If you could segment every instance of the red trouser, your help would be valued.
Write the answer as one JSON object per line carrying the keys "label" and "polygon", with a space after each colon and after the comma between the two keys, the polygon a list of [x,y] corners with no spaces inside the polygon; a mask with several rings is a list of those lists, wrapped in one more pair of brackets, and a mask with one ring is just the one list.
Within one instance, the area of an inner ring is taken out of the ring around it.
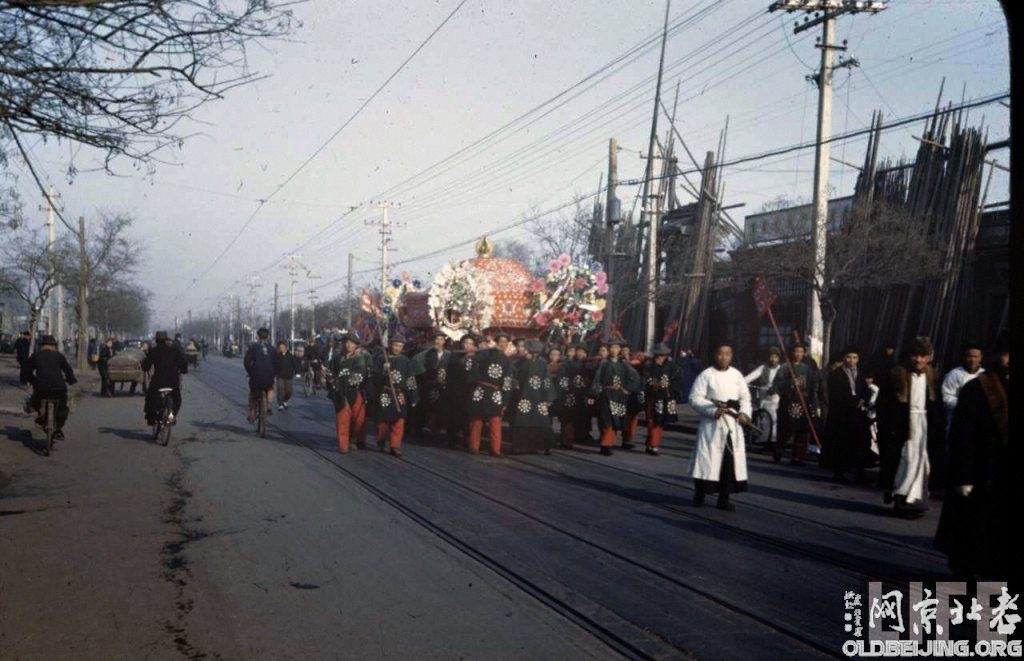
{"label": "red trouser", "polygon": [[387,439],[392,449],[399,449],[401,446],[405,423],[405,418],[400,418],[393,423],[383,422],[377,422],[377,434],[376,436],[378,444]]}
{"label": "red trouser", "polygon": [[[493,454],[500,454],[501,448],[501,416],[487,417],[489,435],[490,451]],[[469,428],[469,446],[471,450],[479,450],[481,442],[481,438],[484,422],[484,418],[480,417],[475,417],[470,421]]]}
{"label": "red trouser", "polygon": [[603,447],[610,447],[614,445],[616,437],[616,431],[614,427],[610,426],[602,426],[600,436],[600,445]]}
{"label": "red trouser", "polygon": [[633,442],[635,438],[639,420],[639,412],[628,415],[622,436],[624,444]]}
{"label": "red trouser", "polygon": [[336,412],[338,446],[341,451],[348,451],[353,437],[358,445],[363,446],[366,440],[366,412],[365,401],[362,394],[358,394],[354,403],[348,403],[340,410]]}
{"label": "red trouser", "polygon": [[647,423],[648,427],[647,436],[647,447],[652,448],[657,448],[660,444],[663,427],[654,423],[654,407],[653,403],[649,403],[647,407]]}

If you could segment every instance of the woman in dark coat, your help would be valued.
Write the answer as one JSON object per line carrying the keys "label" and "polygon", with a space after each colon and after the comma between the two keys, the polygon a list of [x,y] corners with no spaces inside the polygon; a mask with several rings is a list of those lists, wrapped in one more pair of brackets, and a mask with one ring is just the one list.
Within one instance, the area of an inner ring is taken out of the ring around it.
{"label": "woman in dark coat", "polygon": [[845,473],[851,469],[855,471],[856,480],[862,483],[866,480],[864,469],[870,458],[870,432],[862,403],[870,398],[859,363],[860,351],[854,347],[847,347],[842,354],[842,365],[829,373],[827,381],[828,414],[824,430],[822,464],[833,470],[833,477],[838,481],[846,481]]}
{"label": "woman in dark coat", "polygon": [[554,391],[547,363],[540,355],[544,345],[538,340],[530,338],[525,345],[527,355],[519,361],[514,370],[513,388],[517,395],[511,407],[511,426],[512,443],[518,452],[543,452],[549,455],[553,439],[550,415],[550,406],[554,398]]}

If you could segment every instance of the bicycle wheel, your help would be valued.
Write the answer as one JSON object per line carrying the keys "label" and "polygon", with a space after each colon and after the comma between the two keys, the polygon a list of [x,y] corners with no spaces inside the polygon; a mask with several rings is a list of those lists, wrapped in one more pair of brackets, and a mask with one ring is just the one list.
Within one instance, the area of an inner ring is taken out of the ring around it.
{"label": "bicycle wheel", "polygon": [[46,437],[43,452],[45,456],[49,456],[52,450],[54,437],[56,432],[55,409],[55,402],[51,400],[46,400],[45,406],[44,427]]}
{"label": "bicycle wheel", "polygon": [[259,399],[257,417],[257,427],[260,437],[266,437],[266,428],[267,406],[266,397],[265,393],[261,393]]}
{"label": "bicycle wheel", "polygon": [[307,371],[303,376],[302,383],[304,396],[309,396],[311,390],[312,380],[311,374]]}
{"label": "bicycle wheel", "polygon": [[764,408],[756,410],[754,417],[754,424],[766,431],[761,437],[761,441],[765,447],[769,446],[775,441],[773,432],[774,422],[772,415]]}

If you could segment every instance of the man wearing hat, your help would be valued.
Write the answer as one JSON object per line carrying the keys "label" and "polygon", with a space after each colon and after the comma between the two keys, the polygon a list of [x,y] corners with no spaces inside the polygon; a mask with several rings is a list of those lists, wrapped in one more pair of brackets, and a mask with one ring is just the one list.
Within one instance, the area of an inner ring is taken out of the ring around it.
{"label": "man wearing hat", "polygon": [[[257,333],[257,341],[252,343],[248,349],[243,361],[244,366],[249,379],[249,412],[247,419],[250,423],[256,419],[260,396],[265,398],[267,416],[273,415],[272,398],[275,379],[275,371],[274,350],[269,341],[269,330],[265,328],[258,328]],[[184,356],[184,352],[180,348],[180,344],[174,344],[174,348]]]}
{"label": "man wearing hat", "polygon": [[186,359],[171,343],[168,334],[164,331],[158,331],[155,335],[154,345],[148,350],[141,364],[142,372],[152,372],[144,404],[144,413],[147,424],[151,426],[156,423],[157,414],[162,404],[162,396],[158,390],[171,387],[173,404],[172,421],[178,415],[181,406],[180,375],[188,373],[188,364]]}
{"label": "man wearing hat", "polygon": [[[52,399],[57,401],[55,439],[62,440],[64,436],[62,430],[68,416],[67,395],[67,385],[74,385],[77,381],[73,371],[65,356],[58,349],[58,343],[52,335],[46,335],[39,342],[39,347],[22,365],[20,376],[21,382],[33,385],[33,391],[26,405],[26,412],[40,412],[43,399]],[[37,425],[45,422],[40,418],[36,418]]]}
{"label": "man wearing hat", "polygon": [[912,345],[907,365],[894,368],[890,374],[888,387],[882,390],[878,409],[880,458],[881,462],[879,481],[885,491],[885,502],[893,502],[896,513],[907,518],[915,518],[924,514],[929,504],[929,481],[932,459],[938,459],[944,444],[945,431],[944,426],[945,418],[939,381],[931,364],[934,352],[930,338],[918,337]]}
{"label": "man wearing hat", "polygon": [[[622,449],[630,450],[635,447],[634,442],[639,425],[639,414],[646,410],[645,397],[645,388],[639,388],[635,391],[630,393],[626,406],[626,419],[625,426],[622,432]],[[641,372],[646,361],[642,350],[632,351],[628,345],[622,347],[620,357],[621,361],[639,373]]]}
{"label": "man wearing hat", "polygon": [[817,405],[817,368],[806,362],[807,346],[799,341],[793,344],[790,350],[790,360],[788,365],[780,369],[774,378],[770,392],[779,394],[779,411],[778,437],[772,457],[776,463],[780,462],[788,445],[792,443],[793,447],[790,464],[802,467],[807,452],[809,438],[813,422],[809,417],[815,413]]}
{"label": "man wearing hat", "polygon": [[378,449],[383,452],[388,445],[393,456],[401,456],[401,448],[406,420],[411,408],[419,404],[419,393],[417,379],[420,369],[416,362],[402,354],[406,339],[400,334],[396,334],[391,337],[386,351],[377,356],[374,368],[376,421],[377,425],[376,436]]}
{"label": "man wearing hat", "polygon": [[695,448],[690,462],[689,473],[695,483],[694,505],[702,505],[706,494],[718,494],[717,508],[729,511],[736,509],[729,499],[731,493],[747,491],[747,472],[744,437],[740,426],[748,423],[752,410],[749,390],[741,372],[731,366],[733,352],[731,343],[722,341],[714,345],[714,364],[700,373],[694,383],[689,398],[689,403],[700,417]]}
{"label": "man wearing hat", "polygon": [[510,425],[513,444],[518,452],[543,452],[549,455],[552,442],[550,407],[554,397],[554,389],[546,361],[541,355],[544,348],[542,342],[537,339],[529,339],[524,342],[525,355],[515,368],[513,385],[516,395],[515,400],[510,408],[512,412]]}
{"label": "man wearing hat", "polygon": [[644,364],[642,373],[645,386],[645,400],[646,404],[647,434],[646,453],[652,455],[657,455],[663,430],[665,423],[677,421],[677,400],[680,396],[683,379],[682,369],[669,358],[672,352],[665,344],[659,343],[652,348],[652,358]]}
{"label": "man wearing hat", "polygon": [[449,364],[452,358],[452,352],[446,348],[447,335],[439,331],[433,334],[433,345],[429,348],[418,353],[415,359],[423,371],[422,375],[418,377],[421,396],[424,401],[421,408],[422,418],[421,422],[425,423],[430,435],[436,438],[440,432],[439,422],[443,416],[442,408],[444,401]]}
{"label": "man wearing hat", "polygon": [[30,356],[29,351],[31,344],[31,333],[27,330],[23,330],[20,334],[19,338],[14,342],[14,351],[19,369],[22,368]]}
{"label": "man wearing hat", "polygon": [[608,357],[599,364],[589,392],[592,402],[597,403],[600,434],[601,455],[610,456],[617,432],[624,430],[626,425],[627,402],[630,394],[642,388],[642,381],[638,373],[629,365],[621,360],[621,351],[626,342],[620,337],[614,336],[605,341],[608,348]]}
{"label": "man wearing hat", "polygon": [[490,455],[497,457],[501,456],[501,419],[512,390],[512,379],[511,362],[507,354],[510,338],[506,332],[497,332],[494,344],[487,342],[485,348],[481,348],[474,357],[470,373],[469,424],[469,451],[475,454],[479,452],[482,434],[485,423],[488,429]]}
{"label": "man wearing hat", "polygon": [[557,381],[559,402],[560,443],[563,448],[572,449],[574,443],[589,432],[590,422],[590,410],[587,402],[589,385],[593,378],[588,374],[586,346],[579,342],[570,345],[568,358],[562,362]]}
{"label": "man wearing hat", "polygon": [[369,354],[360,347],[359,336],[354,330],[342,335],[341,348],[334,355],[328,369],[331,379],[330,396],[335,408],[336,418],[336,428],[339,452],[346,455],[350,449],[350,443],[354,440],[357,447],[363,450],[366,446],[366,389],[370,381],[371,362]]}
{"label": "man wearing hat", "polygon": [[477,337],[471,333],[466,333],[460,338],[461,352],[453,354],[447,371],[445,397],[443,404],[450,446],[454,447],[465,439],[468,433],[469,421],[468,410],[472,387],[470,379],[477,347]]}
{"label": "man wearing hat", "polygon": [[865,479],[864,469],[869,460],[871,451],[869,422],[861,403],[870,400],[870,394],[859,367],[860,349],[850,345],[841,352],[842,365],[829,373],[827,383],[828,411],[823,442],[822,465],[833,470],[833,479],[844,483],[846,471],[853,470],[857,481],[863,483]]}
{"label": "man wearing hat", "polygon": [[771,387],[781,367],[782,353],[778,347],[771,345],[768,349],[767,361],[756,368],[745,376],[745,380],[752,391],[752,400],[756,409],[758,405],[770,414],[772,421],[772,428],[765,430],[767,438],[761,442],[778,441],[778,422],[779,394],[771,391]]}

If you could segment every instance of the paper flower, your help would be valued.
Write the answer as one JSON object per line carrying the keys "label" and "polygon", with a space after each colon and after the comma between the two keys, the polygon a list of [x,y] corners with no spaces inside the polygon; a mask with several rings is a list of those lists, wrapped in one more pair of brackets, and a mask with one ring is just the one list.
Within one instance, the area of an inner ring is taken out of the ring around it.
{"label": "paper flower", "polygon": [[557,260],[559,265],[563,267],[568,266],[572,263],[571,257],[566,253],[562,253]]}

